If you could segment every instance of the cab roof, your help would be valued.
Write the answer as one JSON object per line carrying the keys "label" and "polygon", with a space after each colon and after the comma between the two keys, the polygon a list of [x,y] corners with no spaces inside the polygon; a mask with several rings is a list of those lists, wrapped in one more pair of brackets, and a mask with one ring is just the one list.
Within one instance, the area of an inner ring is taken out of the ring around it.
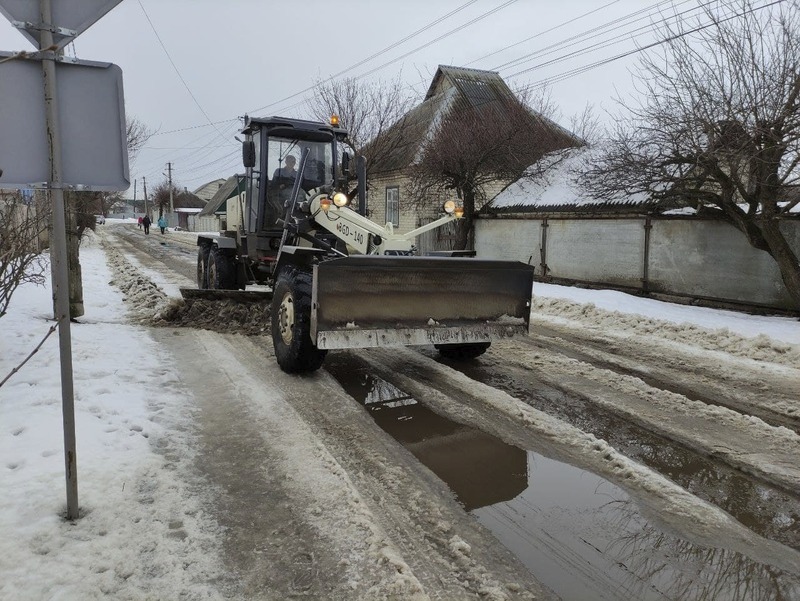
{"label": "cab roof", "polygon": [[270,135],[320,141],[328,141],[335,138],[339,140],[343,139],[348,135],[346,130],[321,122],[279,117],[275,116],[263,118],[245,116],[245,125],[241,133],[250,134],[260,129],[266,129]]}

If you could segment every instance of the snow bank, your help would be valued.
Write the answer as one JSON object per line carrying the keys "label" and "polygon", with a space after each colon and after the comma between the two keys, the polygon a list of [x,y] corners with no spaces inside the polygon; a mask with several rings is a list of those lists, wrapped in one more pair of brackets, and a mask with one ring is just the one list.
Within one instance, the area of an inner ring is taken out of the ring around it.
{"label": "snow bank", "polygon": [[532,319],[541,319],[553,317],[579,323],[584,328],[657,337],[714,351],[719,351],[745,358],[782,364],[800,369],[800,321],[792,318],[754,316],[719,310],[679,305],[635,297],[620,292],[589,290],[536,283],[532,308]]}

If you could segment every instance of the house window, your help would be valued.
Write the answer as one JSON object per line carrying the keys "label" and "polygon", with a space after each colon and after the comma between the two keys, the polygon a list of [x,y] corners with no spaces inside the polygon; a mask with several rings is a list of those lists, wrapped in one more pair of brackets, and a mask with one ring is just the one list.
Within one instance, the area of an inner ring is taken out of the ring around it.
{"label": "house window", "polygon": [[399,227],[399,186],[394,186],[392,187],[386,187],[386,223],[392,223],[394,227]]}

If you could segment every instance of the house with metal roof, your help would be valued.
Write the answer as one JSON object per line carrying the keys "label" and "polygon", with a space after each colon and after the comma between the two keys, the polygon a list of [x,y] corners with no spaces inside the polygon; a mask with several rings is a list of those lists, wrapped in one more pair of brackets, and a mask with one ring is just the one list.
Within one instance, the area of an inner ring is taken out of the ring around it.
{"label": "house with metal roof", "polygon": [[[444,200],[455,195],[452,191],[441,190],[438,194],[442,198],[430,199],[430,213],[413,207],[409,182],[409,168],[419,160],[425,147],[437,134],[443,121],[455,112],[494,106],[503,111],[503,102],[516,97],[498,72],[440,65],[434,75],[423,102],[415,107],[384,134],[394,149],[378,163],[370,163],[370,150],[374,142],[367,145],[364,151],[368,164],[369,191],[368,196],[368,209],[371,219],[379,223],[391,222],[398,231],[408,231],[437,217],[436,210]],[[531,163],[551,149],[581,145],[582,140],[543,115],[530,111],[530,145],[528,149]],[[418,243],[422,249],[447,248],[447,230],[437,230]],[[483,191],[485,199],[489,199],[508,185],[511,181],[494,181]]]}

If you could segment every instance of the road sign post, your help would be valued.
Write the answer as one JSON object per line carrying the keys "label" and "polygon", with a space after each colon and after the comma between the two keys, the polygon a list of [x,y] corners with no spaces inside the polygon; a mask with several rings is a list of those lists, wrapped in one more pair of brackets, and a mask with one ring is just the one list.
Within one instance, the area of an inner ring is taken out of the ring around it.
{"label": "road sign post", "polygon": [[[43,58],[42,63],[44,89],[47,137],[49,146],[50,191],[53,213],[53,238],[51,246],[51,268],[56,311],[55,317],[58,322],[61,369],[62,403],[67,501],[67,519],[76,520],[79,514],[73,376],[69,299],[69,279],[67,259],[66,220],[61,174],[62,162],[55,64],[55,53]],[[50,0],[40,0],[41,23],[46,25],[52,22]],[[52,33],[44,26],[41,31],[40,48],[42,52],[53,45]]]}

